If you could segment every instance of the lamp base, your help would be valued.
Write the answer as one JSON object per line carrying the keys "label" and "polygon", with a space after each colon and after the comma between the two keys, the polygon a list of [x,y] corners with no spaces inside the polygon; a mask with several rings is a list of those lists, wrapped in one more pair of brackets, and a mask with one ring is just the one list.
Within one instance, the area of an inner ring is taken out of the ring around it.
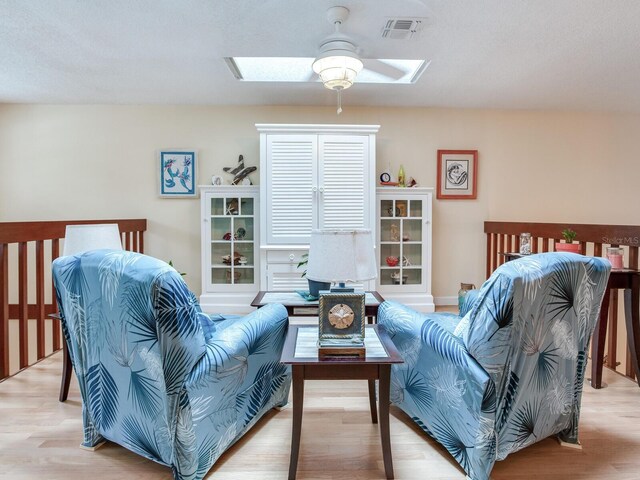
{"label": "lamp base", "polygon": [[347,287],[344,282],[340,282],[338,286],[335,286],[330,289],[330,292],[338,292],[345,293],[355,292],[355,289],[352,287]]}
{"label": "lamp base", "polygon": [[321,290],[326,290],[330,288],[331,284],[327,282],[319,282],[314,280],[308,279],[309,288],[309,292],[310,296],[317,298],[318,298],[319,294]]}

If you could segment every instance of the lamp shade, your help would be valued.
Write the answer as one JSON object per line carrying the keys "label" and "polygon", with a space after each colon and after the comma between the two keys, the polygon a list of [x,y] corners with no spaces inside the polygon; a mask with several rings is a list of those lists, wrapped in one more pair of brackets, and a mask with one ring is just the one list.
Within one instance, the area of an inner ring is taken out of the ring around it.
{"label": "lamp shade", "polygon": [[320,282],[359,282],[373,279],[377,277],[377,270],[375,260],[375,254],[371,230],[360,229],[360,230],[312,230],[306,278]]}
{"label": "lamp shade", "polygon": [[119,229],[117,224],[92,224],[88,225],[66,225],[63,256],[72,255],[91,250],[102,249],[108,249],[123,250]]}

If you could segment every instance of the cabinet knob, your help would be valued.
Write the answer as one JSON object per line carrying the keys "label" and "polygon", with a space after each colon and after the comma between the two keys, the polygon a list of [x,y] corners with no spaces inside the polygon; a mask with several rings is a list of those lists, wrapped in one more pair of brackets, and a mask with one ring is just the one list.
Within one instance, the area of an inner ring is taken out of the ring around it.
{"label": "cabinet knob", "polygon": [[206,218],[204,218],[203,221],[204,223],[208,223],[208,219]]}
{"label": "cabinet knob", "polygon": [[312,188],[312,192],[316,192],[318,190],[317,187],[318,186],[313,186]]}
{"label": "cabinet knob", "polygon": [[320,185],[319,190],[322,194],[324,192],[324,188],[325,187],[321,186]]}
{"label": "cabinet knob", "polygon": [[292,261],[294,260],[295,256],[296,255],[292,253],[289,255],[289,259]]}

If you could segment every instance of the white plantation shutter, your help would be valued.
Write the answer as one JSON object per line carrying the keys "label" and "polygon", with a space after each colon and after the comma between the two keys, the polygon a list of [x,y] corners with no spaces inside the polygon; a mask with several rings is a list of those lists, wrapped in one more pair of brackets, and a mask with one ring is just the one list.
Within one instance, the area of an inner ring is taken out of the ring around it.
{"label": "white plantation shutter", "polygon": [[319,185],[323,190],[319,195],[320,202],[319,209],[319,229],[332,228],[342,229],[363,228],[370,228],[368,217],[369,206],[369,195],[368,154],[368,144],[369,138],[365,136],[343,136],[325,135],[320,138],[319,151],[320,178]]}
{"label": "white plantation shutter", "polygon": [[265,226],[267,230],[267,242],[275,244],[308,243],[316,221],[314,214],[314,196],[313,187],[317,185],[317,169],[316,165],[317,149],[317,135],[268,135],[267,155],[268,189],[266,193],[267,203],[267,221]]}

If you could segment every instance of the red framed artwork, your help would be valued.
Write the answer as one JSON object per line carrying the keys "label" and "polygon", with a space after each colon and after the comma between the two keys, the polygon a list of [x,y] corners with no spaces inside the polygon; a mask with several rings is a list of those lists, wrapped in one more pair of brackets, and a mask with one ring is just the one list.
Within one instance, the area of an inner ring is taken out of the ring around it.
{"label": "red framed artwork", "polygon": [[477,184],[478,150],[437,150],[437,199],[476,199],[477,195]]}

